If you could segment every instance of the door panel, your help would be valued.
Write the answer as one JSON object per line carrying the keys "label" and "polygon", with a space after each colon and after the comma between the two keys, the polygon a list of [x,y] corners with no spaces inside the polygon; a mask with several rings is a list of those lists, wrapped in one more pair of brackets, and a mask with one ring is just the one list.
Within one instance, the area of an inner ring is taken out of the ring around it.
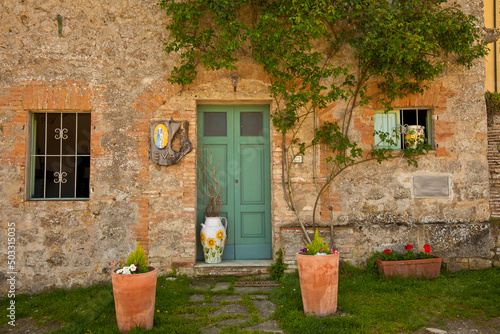
{"label": "door panel", "polygon": [[[199,129],[204,133],[199,139],[200,143],[212,151],[217,161],[220,157],[219,169],[217,175],[217,179],[224,187],[222,214],[228,218],[228,235],[224,252],[223,259],[272,259],[271,246],[270,167],[269,106],[198,106],[198,112]],[[198,229],[203,220],[204,200],[198,196]],[[203,259],[199,239],[198,241],[198,259]]]}
{"label": "door panel", "polygon": [[242,213],[241,216],[241,236],[249,238],[256,237],[260,237],[265,235],[265,222],[263,213],[258,212],[254,213],[247,212],[249,213]]}
{"label": "door panel", "polygon": [[263,183],[265,179],[264,172],[264,150],[262,145],[243,145],[241,148],[241,155],[240,159],[241,163],[241,186],[241,204],[264,204],[265,198],[265,188]]}

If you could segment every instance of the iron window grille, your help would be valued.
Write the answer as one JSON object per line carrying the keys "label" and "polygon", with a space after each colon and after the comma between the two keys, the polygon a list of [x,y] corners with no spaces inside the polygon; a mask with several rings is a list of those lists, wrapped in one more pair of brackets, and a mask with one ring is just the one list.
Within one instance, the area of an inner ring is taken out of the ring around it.
{"label": "iron window grille", "polygon": [[39,200],[89,200],[90,153],[90,140],[91,134],[90,130],[91,122],[90,113],[63,113],[45,112],[45,113],[32,113],[32,131],[30,159],[30,199]]}

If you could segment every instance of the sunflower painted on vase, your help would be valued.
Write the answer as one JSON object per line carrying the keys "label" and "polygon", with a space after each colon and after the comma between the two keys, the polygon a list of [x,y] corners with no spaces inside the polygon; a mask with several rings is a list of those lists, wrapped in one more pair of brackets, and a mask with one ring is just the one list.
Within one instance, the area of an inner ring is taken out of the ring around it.
{"label": "sunflower painted on vase", "polygon": [[[222,260],[222,256],[226,240],[227,220],[225,217],[206,217],[205,222],[201,224],[202,228],[200,234],[200,240],[203,247],[204,255],[206,263],[220,263]],[[226,220],[226,226],[222,225],[222,220]]]}

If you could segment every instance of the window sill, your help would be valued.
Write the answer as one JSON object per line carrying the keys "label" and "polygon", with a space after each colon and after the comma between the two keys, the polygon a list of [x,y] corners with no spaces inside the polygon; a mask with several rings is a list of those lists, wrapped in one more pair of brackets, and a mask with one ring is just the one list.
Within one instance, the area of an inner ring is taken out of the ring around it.
{"label": "window sill", "polygon": [[88,202],[89,200],[89,198],[85,198],[67,199],[53,199],[49,198],[47,199],[43,199],[29,198],[31,199],[27,199],[26,202],[59,202],[57,203],[66,202]]}

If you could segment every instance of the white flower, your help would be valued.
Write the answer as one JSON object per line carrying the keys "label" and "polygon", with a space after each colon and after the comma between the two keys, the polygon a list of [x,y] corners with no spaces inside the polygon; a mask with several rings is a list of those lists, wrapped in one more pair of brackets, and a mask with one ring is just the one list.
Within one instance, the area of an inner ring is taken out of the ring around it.
{"label": "white flower", "polygon": [[135,272],[137,269],[137,267],[133,264],[131,264],[129,268],[129,269],[131,272]]}
{"label": "white flower", "polygon": [[131,268],[130,266],[126,266],[120,269],[117,269],[116,272],[117,274],[130,275],[131,273]]}
{"label": "white flower", "polygon": [[316,253],[316,255],[328,255],[325,253]]}

